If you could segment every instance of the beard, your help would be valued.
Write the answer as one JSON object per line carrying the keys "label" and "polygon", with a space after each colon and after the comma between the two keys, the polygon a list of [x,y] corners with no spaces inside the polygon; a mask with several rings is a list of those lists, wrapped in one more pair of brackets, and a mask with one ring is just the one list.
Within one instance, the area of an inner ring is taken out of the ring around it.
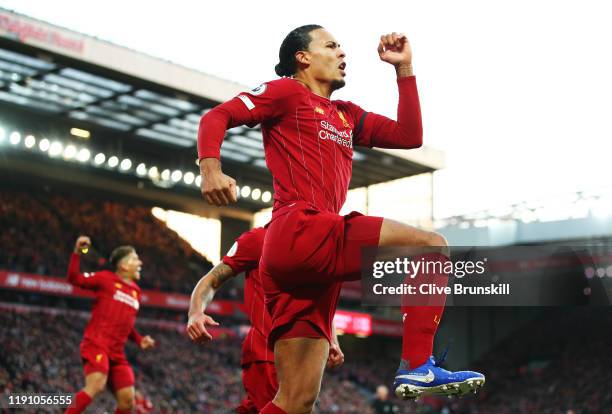
{"label": "beard", "polygon": [[336,79],[332,81],[330,87],[331,85],[331,90],[332,92],[336,90],[340,89],[345,86],[346,82],[342,79]]}

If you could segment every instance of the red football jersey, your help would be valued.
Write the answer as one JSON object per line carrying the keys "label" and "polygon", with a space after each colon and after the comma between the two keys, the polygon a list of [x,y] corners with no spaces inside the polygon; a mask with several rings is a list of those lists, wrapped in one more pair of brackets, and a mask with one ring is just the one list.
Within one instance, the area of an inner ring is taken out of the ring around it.
{"label": "red football jersey", "polygon": [[111,355],[123,355],[125,342],[129,338],[139,344],[141,337],[134,328],[135,321],[140,305],[141,289],[134,283],[127,282],[111,271],[99,271],[91,274],[87,273],[80,273],[80,256],[74,252],[71,256],[68,271],[68,281],[72,284],[95,292],[95,300],[90,321],[85,330],[83,341],[88,341],[106,350]]}
{"label": "red football jersey", "polygon": [[271,328],[271,320],[264,301],[264,293],[262,283],[258,269],[266,228],[256,228],[242,234],[223,258],[223,263],[231,267],[234,272],[239,273],[245,272],[244,301],[251,327],[243,343],[241,364],[245,365],[251,362],[260,361],[274,362],[274,352],[267,346],[267,338]]}
{"label": "red football jersey", "polygon": [[405,149],[419,147],[422,143],[422,126],[419,99],[414,77],[404,77],[397,80],[399,89],[398,122],[380,115],[366,112],[360,107],[348,101],[330,100],[315,94],[295,79],[283,78],[266,83],[251,91],[243,93],[207,113],[201,120],[198,138],[198,158],[219,157],[221,144],[227,128],[245,124],[251,126],[261,123],[267,165],[273,177],[275,209],[287,203],[304,200],[317,210],[338,213],[345,201],[352,173],[353,145],[370,147],[399,148]]}

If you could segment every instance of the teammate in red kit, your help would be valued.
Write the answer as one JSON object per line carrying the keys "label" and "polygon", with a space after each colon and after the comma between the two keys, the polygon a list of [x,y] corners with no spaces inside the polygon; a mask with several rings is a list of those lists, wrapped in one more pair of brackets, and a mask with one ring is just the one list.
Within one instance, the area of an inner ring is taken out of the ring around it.
{"label": "teammate in red kit", "polygon": [[[405,35],[394,33],[381,36],[378,47],[379,59],[394,65],[399,95],[397,121],[364,110],[353,102],[330,100],[331,93],[345,85],[346,56],[333,36],[319,25],[308,25],[292,30],[281,45],[276,73],[283,78],[268,82],[209,111],[200,122],[198,145],[203,196],[209,203],[220,206],[236,201],[235,180],[222,173],[219,159],[221,143],[227,129],[240,125],[261,125],[267,164],[272,175],[275,192],[272,219],[265,238],[260,267],[267,305],[273,322],[269,338],[274,348],[279,390],[274,400],[261,413],[310,413],[318,395],[331,337],[331,322],[337,303],[341,281],[360,278],[361,248],[373,246],[413,246],[436,247],[442,252],[433,258],[444,261],[449,252],[446,240],[439,234],[418,229],[392,220],[352,213],[344,217],[338,214],[346,198],[352,171],[353,146],[411,149],[422,146],[422,125],[419,99],[412,67],[412,51]],[[417,396],[431,384],[442,387],[450,386],[452,378],[443,373],[432,357],[433,339],[444,308],[444,300],[439,298],[433,306],[405,306],[402,356],[394,387],[395,393],[407,399]],[[484,384],[484,377],[478,374],[478,385]]]}
{"label": "teammate in red kit", "polygon": [[134,375],[125,355],[124,346],[128,338],[135,342],[142,350],[155,346],[155,341],[148,335],[143,337],[136,331],[134,324],[139,308],[141,291],[136,282],[140,278],[141,262],[134,248],[130,246],[119,246],[110,255],[110,263],[116,271],[100,271],[92,274],[80,273],[80,255],[87,252],[92,244],[88,236],[80,236],[76,241],[74,251],[70,259],[68,270],[68,281],[75,286],[93,290],[96,296],[91,318],[86,328],[80,348],[80,352],[84,363],[85,387],[76,394],[74,404],[67,409],[66,413],[82,413],[97,394],[103,391],[108,382],[117,400],[116,413],[131,413],[134,402]]}
{"label": "teammate in red kit", "polygon": [[[200,279],[192,293],[188,317],[187,332],[191,340],[202,343],[213,339],[206,327],[219,325],[206,313],[206,309],[223,283],[241,273],[245,272],[244,301],[251,327],[243,342],[241,364],[243,371],[243,383],[247,396],[236,410],[237,413],[256,414],[273,399],[278,389],[274,360],[274,353],[267,341],[272,323],[264,304],[264,292],[258,269],[266,228],[256,228],[242,234],[223,258],[221,263]],[[344,358],[335,335],[328,358],[328,367],[333,368],[342,364]]]}

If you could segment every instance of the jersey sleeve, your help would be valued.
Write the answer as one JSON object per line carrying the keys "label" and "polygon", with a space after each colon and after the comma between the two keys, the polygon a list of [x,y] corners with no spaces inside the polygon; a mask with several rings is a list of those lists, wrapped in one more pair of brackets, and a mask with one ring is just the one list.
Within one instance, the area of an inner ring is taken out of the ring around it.
{"label": "jersey sleeve", "polygon": [[250,113],[252,118],[252,126],[268,121],[276,119],[285,114],[290,102],[297,94],[301,86],[298,86],[295,81],[287,78],[264,83],[250,91],[239,94],[237,97],[244,105]]}
{"label": "jersey sleeve", "polygon": [[102,284],[104,280],[103,272],[89,273],[80,273],[80,255],[76,253],[72,253],[69,263],[67,277],[69,283],[82,288],[91,289],[98,289]]}
{"label": "jersey sleeve", "polygon": [[198,159],[207,158],[219,158],[221,145],[227,129],[242,125],[253,127],[258,124],[273,120],[283,115],[288,107],[288,103],[297,93],[295,81],[285,78],[265,83],[250,91],[241,93],[232,99],[216,107],[207,113],[201,118],[198,133]]}
{"label": "jersey sleeve", "polygon": [[139,346],[143,338],[136,329],[137,328],[133,327],[129,335],[129,339],[135,343]]}
{"label": "jersey sleeve", "polygon": [[420,105],[415,77],[405,77],[397,80],[399,93],[399,97],[396,121],[379,114],[367,112],[357,105],[351,102],[346,102],[349,111],[353,117],[354,124],[353,141],[356,146],[402,149],[419,148],[422,144],[422,138],[423,132]]}
{"label": "jersey sleeve", "polygon": [[257,229],[244,233],[238,238],[222,260],[224,264],[230,266],[235,273],[239,273],[251,270],[258,267],[262,249],[263,237],[258,233]]}

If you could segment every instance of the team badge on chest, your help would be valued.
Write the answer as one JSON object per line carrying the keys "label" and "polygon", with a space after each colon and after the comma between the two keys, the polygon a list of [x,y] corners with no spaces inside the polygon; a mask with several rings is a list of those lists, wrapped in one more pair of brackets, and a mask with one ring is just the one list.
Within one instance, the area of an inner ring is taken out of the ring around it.
{"label": "team badge on chest", "polygon": [[344,127],[346,128],[350,128],[351,126],[346,119],[342,111],[337,111],[338,115],[342,122]]}

